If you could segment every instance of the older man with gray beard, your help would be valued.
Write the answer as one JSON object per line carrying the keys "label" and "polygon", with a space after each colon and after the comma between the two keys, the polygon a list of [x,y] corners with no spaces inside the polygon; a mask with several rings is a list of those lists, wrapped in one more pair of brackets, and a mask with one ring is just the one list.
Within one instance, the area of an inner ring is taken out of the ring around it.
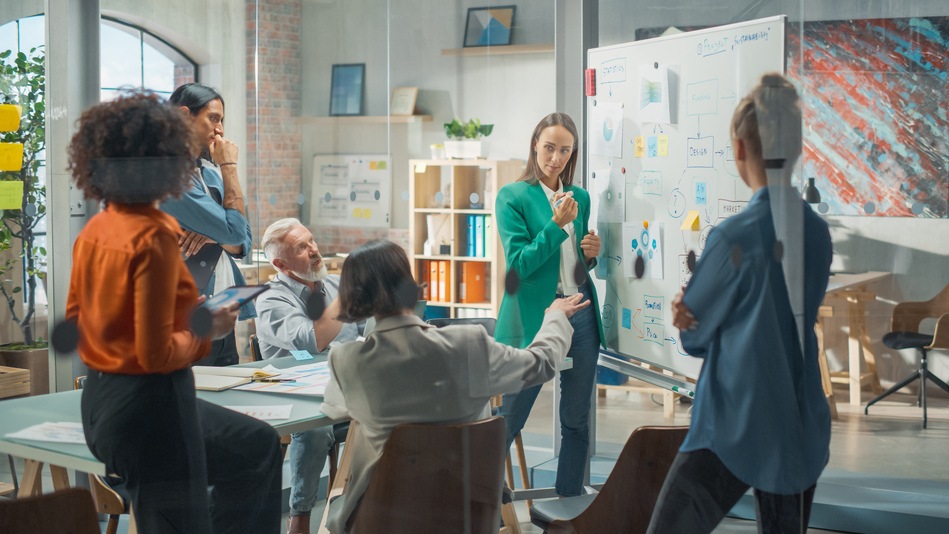
{"label": "older man with gray beard", "polygon": [[[258,316],[256,325],[261,354],[264,359],[291,355],[291,351],[304,350],[314,354],[327,353],[331,345],[356,339],[360,334],[363,325],[343,323],[337,319],[339,308],[337,297],[340,278],[336,275],[328,275],[317,245],[310,231],[297,219],[287,218],[276,221],[267,228],[262,239],[261,247],[278,273],[268,284],[271,288],[256,300]],[[310,532],[309,524],[310,512],[316,502],[321,473],[327,456],[334,443],[333,427],[322,427],[313,430],[292,434],[289,452],[291,477],[289,534]],[[320,315],[312,320],[310,315]]]}

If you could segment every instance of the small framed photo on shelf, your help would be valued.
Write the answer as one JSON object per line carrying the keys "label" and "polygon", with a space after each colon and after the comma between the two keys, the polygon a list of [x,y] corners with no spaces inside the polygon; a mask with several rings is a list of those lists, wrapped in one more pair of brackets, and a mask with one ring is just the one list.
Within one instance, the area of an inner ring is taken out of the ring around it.
{"label": "small framed photo on shelf", "polygon": [[332,76],[330,100],[330,116],[356,116],[363,115],[363,104],[365,88],[365,63],[361,64],[335,64],[332,68]]}
{"label": "small framed photo on shelf", "polygon": [[499,46],[511,44],[511,36],[515,11],[515,5],[507,6],[468,8],[464,39],[464,47]]}
{"label": "small framed photo on shelf", "polygon": [[392,97],[390,104],[390,115],[399,116],[409,116],[414,115],[416,102],[419,89],[416,87],[398,87],[393,90]]}

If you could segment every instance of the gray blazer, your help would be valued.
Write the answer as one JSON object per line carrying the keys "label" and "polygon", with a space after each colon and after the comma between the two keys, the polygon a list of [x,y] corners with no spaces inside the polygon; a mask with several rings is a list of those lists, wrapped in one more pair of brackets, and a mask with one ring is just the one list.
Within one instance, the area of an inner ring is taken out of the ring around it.
{"label": "gray blazer", "polygon": [[352,472],[344,494],[332,504],[328,520],[329,531],[342,534],[348,520],[366,489],[388,437],[397,425],[405,423],[437,423],[450,424],[474,421],[490,416],[489,400],[493,395],[513,393],[551,379],[561,365],[569,347],[573,329],[562,311],[546,313],[540,332],[528,347],[519,349],[496,342],[479,325],[464,325],[434,328],[413,315],[400,315],[382,319],[365,341],[341,344],[331,350],[329,356],[331,380],[326,390],[322,411],[332,418],[350,418],[358,422],[361,430],[354,441],[345,445],[352,448]]}

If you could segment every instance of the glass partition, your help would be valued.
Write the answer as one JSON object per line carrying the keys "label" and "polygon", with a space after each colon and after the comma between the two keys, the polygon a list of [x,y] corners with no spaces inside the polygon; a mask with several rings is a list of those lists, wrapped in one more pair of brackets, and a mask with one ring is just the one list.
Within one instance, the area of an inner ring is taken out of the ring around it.
{"label": "glass partition", "polygon": [[[423,319],[498,319],[503,299],[536,283],[527,275],[510,276],[494,204],[502,187],[520,179],[537,146],[532,138],[537,121],[557,109],[568,83],[583,83],[582,69],[600,66],[560,63],[567,40],[556,33],[558,13],[596,13],[596,21],[575,20],[604,47],[786,14],[784,67],[801,100],[802,154],[789,178],[795,196],[806,196],[834,242],[829,291],[818,312],[821,353],[837,406],[853,411],[919,368],[918,353],[884,345],[897,302],[929,300],[949,283],[945,249],[949,196],[947,129],[947,8],[941,0],[917,0],[898,4],[853,1],[691,2],[651,6],[617,0],[570,2],[564,0],[484,2],[257,0],[252,1],[145,3],[128,0],[100,0],[100,99],[113,99],[127,88],[144,88],[167,98],[181,84],[194,81],[217,89],[226,103],[223,132],[239,148],[237,170],[252,238],[251,249],[234,256],[246,284],[268,283],[278,272],[260,246],[266,229],[277,220],[296,217],[312,234],[330,274],[339,274],[346,255],[369,240],[388,239],[403,248],[427,306]],[[604,249],[590,270],[603,326],[646,344],[645,326],[661,324],[663,351],[682,348],[669,311],[650,317],[646,306],[671,307],[674,292],[635,303],[617,301],[607,279],[634,287],[654,275],[636,272],[636,250],[626,246],[629,231],[641,238],[643,221],[686,243],[684,250],[665,250],[664,288],[686,283],[713,227],[746,208],[753,194],[741,179],[731,138],[717,140],[709,165],[693,173],[683,146],[668,145],[660,157],[660,137],[690,139],[683,120],[634,122],[632,109],[620,113],[620,130],[598,126],[609,85],[598,71],[600,97],[569,104],[586,112],[577,117],[579,161],[575,181],[591,193],[593,211],[589,225],[603,239]],[[594,394],[595,440],[591,453],[614,459],[635,427],[690,423],[690,399],[600,367]],[[535,486],[553,486],[556,481],[560,391],[553,381],[545,385],[522,433],[529,468]],[[805,324],[808,236],[799,217],[778,219],[788,245],[779,252],[797,324]],[[0,50],[27,51],[44,43],[43,2],[22,1],[0,7]],[[599,226],[608,187],[632,193],[652,187],[653,208],[623,208],[622,220]],[[31,269],[45,275],[44,253],[68,261],[70,250],[46,250],[45,222],[35,228],[36,263],[24,273],[15,247],[2,253],[13,259],[13,279],[29,281]],[[586,165],[587,157],[616,130],[623,149],[596,169]],[[678,173],[651,182],[648,159],[678,155],[684,160]],[[252,361],[250,336],[259,330],[254,320],[241,320],[235,331],[240,362]],[[744,88],[716,95],[716,120],[727,126]],[[673,99],[698,81],[674,63],[667,66]],[[46,318],[63,312],[46,309],[45,293],[39,292],[31,329],[46,338]],[[0,305],[2,342],[19,341],[24,332]],[[694,386],[697,374],[653,363],[648,370]],[[913,401],[918,380],[869,410],[886,414],[892,399]],[[938,376],[949,376],[945,353],[934,352],[928,367]],[[608,347],[640,364],[636,343]],[[643,58],[631,58],[626,73],[632,81]],[[46,208],[36,197],[25,204],[41,216]],[[617,179],[598,189],[597,170]],[[500,321],[501,338],[509,340],[510,321]],[[12,299],[21,318],[24,301],[20,291]],[[696,212],[695,227],[682,227],[689,212]],[[795,333],[807,345],[809,334],[802,325]],[[712,183],[729,185],[730,191],[704,189]],[[592,470],[590,482],[602,482],[605,474]],[[43,187],[46,171],[37,169],[37,186]],[[432,399],[436,411],[451,404]]]}

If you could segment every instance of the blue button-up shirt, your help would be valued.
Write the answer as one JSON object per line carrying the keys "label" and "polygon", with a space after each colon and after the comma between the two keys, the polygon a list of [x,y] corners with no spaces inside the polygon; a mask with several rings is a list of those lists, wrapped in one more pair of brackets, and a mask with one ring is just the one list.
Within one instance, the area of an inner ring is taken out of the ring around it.
{"label": "blue button-up shirt", "polygon": [[[259,316],[256,322],[257,335],[261,350],[261,358],[266,359],[290,355],[290,350],[306,350],[313,354],[319,353],[316,343],[313,320],[306,315],[307,302],[313,292],[307,286],[281,273],[268,283],[270,289],[257,298],[256,304]],[[364,323],[344,323],[336,338],[322,351],[327,354],[331,347],[344,342],[356,340],[362,330]],[[324,297],[326,306],[338,297],[339,275],[328,275],[323,282]]]}
{"label": "blue button-up shirt", "polygon": [[710,448],[733,474],[750,486],[770,493],[787,494],[800,492],[815,484],[829,457],[830,421],[829,408],[822,389],[814,325],[829,277],[832,249],[828,226],[803,201],[803,258],[787,258],[804,262],[804,287],[793,290],[803,292],[804,347],[802,351],[780,258],[775,255],[775,231],[767,187],[755,193],[745,210],[721,223],[710,233],[705,248],[683,297],[699,324],[695,329],[680,332],[683,347],[691,354],[705,359],[697,385],[690,431],[681,448],[683,452]]}
{"label": "blue button-up shirt", "polygon": [[[161,210],[175,217],[183,228],[206,236],[213,241],[222,245],[241,246],[243,253],[234,257],[241,258],[251,250],[252,236],[249,224],[246,218],[237,210],[224,208],[222,204],[224,192],[223,180],[216,166],[203,160],[201,167],[193,174],[190,188],[179,198],[166,199],[160,206]],[[223,256],[228,257],[236,285],[243,285],[245,281],[244,277],[231,256],[225,252]],[[252,301],[241,307],[239,319],[243,320],[257,316]],[[212,274],[211,278],[203,293],[209,297],[213,294],[216,276]],[[203,176],[204,184],[200,181]]]}

